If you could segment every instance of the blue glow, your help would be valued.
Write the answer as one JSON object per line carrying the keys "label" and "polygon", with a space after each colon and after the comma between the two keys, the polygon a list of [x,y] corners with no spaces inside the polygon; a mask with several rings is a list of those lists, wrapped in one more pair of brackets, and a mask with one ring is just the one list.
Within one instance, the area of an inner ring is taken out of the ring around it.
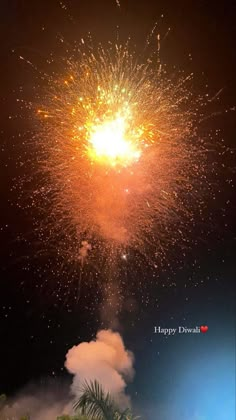
{"label": "blue glow", "polygon": [[179,390],[176,395],[183,408],[184,419],[192,420],[235,420],[235,355],[233,351],[217,352],[217,348],[211,349],[211,353],[197,356],[195,354],[191,363],[186,363],[186,370],[180,379],[182,383]]}

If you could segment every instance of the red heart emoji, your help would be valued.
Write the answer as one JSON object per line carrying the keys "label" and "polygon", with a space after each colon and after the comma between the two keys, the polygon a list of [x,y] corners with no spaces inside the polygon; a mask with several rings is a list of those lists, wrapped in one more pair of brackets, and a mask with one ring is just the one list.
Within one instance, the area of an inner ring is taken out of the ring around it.
{"label": "red heart emoji", "polygon": [[200,329],[202,333],[204,333],[208,331],[208,326],[201,326]]}

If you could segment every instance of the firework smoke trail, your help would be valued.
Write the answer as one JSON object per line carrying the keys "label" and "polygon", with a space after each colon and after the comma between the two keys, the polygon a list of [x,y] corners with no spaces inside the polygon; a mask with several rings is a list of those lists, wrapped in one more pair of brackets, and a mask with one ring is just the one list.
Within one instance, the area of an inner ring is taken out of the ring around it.
{"label": "firework smoke trail", "polygon": [[[169,75],[165,68],[155,56],[150,56],[145,60],[130,51],[129,44],[124,45],[108,44],[107,49],[100,46],[92,48],[82,39],[80,45],[63,57],[64,74],[41,74],[41,80],[38,104],[34,109],[40,128],[35,140],[35,145],[40,171],[44,174],[43,183],[32,195],[32,200],[45,210],[44,225],[38,229],[40,239],[50,247],[55,247],[59,255],[70,261],[84,262],[88,253],[91,260],[98,260],[113,268],[108,270],[110,277],[116,271],[117,261],[131,249],[147,258],[152,264],[154,259],[160,265],[168,248],[184,243],[186,231],[193,220],[190,202],[193,198],[196,202],[195,207],[201,207],[202,201],[198,199],[199,191],[210,188],[206,181],[205,144],[197,135],[197,123],[205,103],[202,97],[195,98],[191,90],[192,75],[186,76],[180,73]],[[84,244],[91,244],[92,250],[86,248],[85,255],[80,254]]]}
{"label": "firework smoke trail", "polygon": [[79,343],[71,347],[66,354],[65,367],[70,374],[73,375],[73,380],[68,394],[68,388],[59,380],[51,382],[45,381],[41,381],[41,385],[30,385],[21,390],[18,394],[8,400],[7,404],[0,406],[0,420],[25,418],[25,412],[32,418],[36,420],[50,420],[58,418],[60,416],[67,417],[65,413],[69,414],[73,417],[75,414],[73,406],[78,400],[81,395],[81,391],[85,382],[97,380],[105,391],[110,393],[116,404],[122,411],[126,408],[130,406],[131,401],[126,389],[128,384],[132,381],[135,373],[134,368],[134,354],[126,348],[123,339],[119,333],[108,330],[99,330],[92,341]]}
{"label": "firework smoke trail", "polygon": [[72,347],[67,353],[65,366],[69,372],[74,375],[73,382],[71,389],[72,393],[78,400],[78,391],[85,380],[88,381],[97,379],[103,387],[105,391],[111,393],[120,407],[127,408],[130,404],[130,399],[125,392],[126,384],[133,379],[134,374],[134,370],[133,366],[134,358],[133,354],[125,348],[123,340],[119,333],[115,333],[110,330],[102,330],[97,333],[96,340],[88,342],[84,342]]}
{"label": "firework smoke trail", "polygon": [[80,297],[81,285],[82,276],[84,263],[85,260],[88,255],[89,251],[91,251],[91,245],[86,241],[82,241],[81,246],[81,247],[79,250],[79,256],[78,258],[81,264],[80,265],[79,278],[78,283],[77,300],[77,304],[78,302]]}

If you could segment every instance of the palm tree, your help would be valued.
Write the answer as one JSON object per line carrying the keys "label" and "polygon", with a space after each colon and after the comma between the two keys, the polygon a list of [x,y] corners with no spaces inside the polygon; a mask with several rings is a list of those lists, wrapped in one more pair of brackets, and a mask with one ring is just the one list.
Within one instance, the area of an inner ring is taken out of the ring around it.
{"label": "palm tree", "polygon": [[110,394],[104,392],[100,384],[96,381],[88,383],[86,380],[81,389],[81,394],[78,400],[74,405],[74,409],[79,411],[82,415],[86,415],[89,419],[94,420],[135,420],[139,417],[134,417],[129,409],[125,410],[124,412],[120,412]]}

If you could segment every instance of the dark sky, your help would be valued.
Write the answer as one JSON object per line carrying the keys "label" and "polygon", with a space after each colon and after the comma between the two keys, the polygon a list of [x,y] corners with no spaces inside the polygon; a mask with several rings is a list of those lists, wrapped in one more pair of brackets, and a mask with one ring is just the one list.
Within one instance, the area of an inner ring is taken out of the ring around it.
{"label": "dark sky", "polygon": [[[235,104],[235,20],[236,8],[233,1],[188,1],[120,0],[121,8],[117,7],[115,0],[97,1],[67,1],[67,12],[62,9],[57,1],[2,0],[1,5],[1,128],[1,210],[0,241],[1,251],[0,318],[1,343],[0,350],[0,391],[11,395],[29,382],[37,382],[43,377],[67,377],[63,365],[67,349],[80,341],[91,339],[99,327],[99,319],[92,295],[87,293],[85,284],[79,306],[70,302],[70,294],[61,299],[57,299],[58,278],[46,278],[44,267],[53,258],[49,255],[39,260],[33,258],[29,264],[33,251],[27,240],[28,233],[32,227],[31,217],[16,206],[16,192],[11,192],[16,178],[22,174],[15,163],[24,146],[16,139],[17,133],[32,129],[26,115],[23,119],[13,118],[17,112],[16,93],[22,85],[28,99],[32,94],[31,88],[34,82],[34,72],[17,60],[17,55],[25,55],[40,65],[55,46],[55,35],[61,33],[69,42],[82,36],[90,31],[96,39],[103,41],[115,38],[116,28],[118,24],[121,41],[130,35],[137,45],[141,45],[156,21],[160,21],[160,31],[164,34],[170,26],[170,33],[161,52],[163,61],[195,74],[197,89],[201,90],[205,81],[212,95],[223,88],[218,106],[220,113],[206,124],[205,131],[219,127],[226,144],[231,148],[235,148],[235,112],[229,111]],[[135,274],[146,283],[143,293],[158,299],[158,307],[151,302],[144,306],[137,290],[135,298],[138,307],[134,313],[121,315],[122,334],[126,344],[134,353],[136,376],[130,390],[136,408],[148,419],[172,419],[171,409],[175,411],[176,418],[189,419],[196,413],[208,420],[234,420],[232,399],[235,374],[234,350],[235,346],[235,256],[234,189],[224,182],[224,177],[233,177],[233,158],[227,160],[227,171],[219,175],[219,187],[222,191],[213,203],[209,201],[209,210],[213,215],[213,227],[207,241],[203,241],[188,253],[184,265],[159,274],[159,282],[148,285],[149,268],[144,266],[143,272]],[[209,333],[166,338],[152,333],[155,325],[171,326],[184,325],[189,327],[204,324],[208,325]],[[169,287],[171,275],[175,277],[176,287]],[[227,200],[231,202],[223,216],[222,210]],[[15,241],[19,234],[27,239],[22,242]],[[128,269],[127,276],[135,275]]]}

